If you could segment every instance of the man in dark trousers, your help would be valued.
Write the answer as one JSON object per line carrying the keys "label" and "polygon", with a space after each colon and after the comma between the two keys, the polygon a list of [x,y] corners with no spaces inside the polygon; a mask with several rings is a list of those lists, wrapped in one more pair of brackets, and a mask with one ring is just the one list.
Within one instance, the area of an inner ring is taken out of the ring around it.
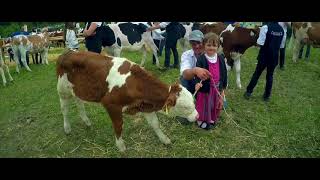
{"label": "man in dark trousers", "polygon": [[[279,59],[280,63],[279,63],[281,71],[282,70],[284,70],[285,57],[286,45],[285,43],[284,48],[280,48],[280,57]],[[291,22],[279,22],[279,25],[283,28],[284,32],[284,38],[286,42],[287,36],[287,31],[288,27],[291,27]]]}
{"label": "man in dark trousers", "polygon": [[180,23],[178,22],[161,22],[161,23],[149,28],[148,27],[148,31],[152,31],[156,29],[163,28],[161,29],[165,28],[166,32],[165,51],[165,60],[164,65],[165,69],[171,68],[170,67],[170,60],[171,50],[172,50],[174,58],[174,63],[173,68],[179,68],[179,61],[177,47],[177,42],[180,37],[181,39],[181,32]]}
{"label": "man in dark trousers", "polygon": [[[311,45],[309,44],[307,44],[307,50],[306,48],[305,58],[308,60],[310,56],[310,51]],[[303,44],[299,52],[299,59],[303,58],[302,57],[305,44]]]}
{"label": "man in dark trousers", "polygon": [[12,47],[8,48],[8,52],[10,60],[9,58],[10,63],[12,60],[14,63],[14,54],[12,48],[10,48]]}
{"label": "man in dark trousers", "polygon": [[279,24],[278,22],[271,22],[261,27],[259,37],[257,43],[260,47],[258,58],[258,63],[255,71],[248,86],[247,85],[247,90],[244,95],[245,98],[248,99],[250,98],[254,88],[256,85],[261,74],[265,68],[267,68],[266,81],[265,91],[263,96],[263,100],[267,102],[270,98],[272,88],[274,68],[278,65],[279,51],[280,48],[284,48],[285,43],[284,32],[283,28]]}

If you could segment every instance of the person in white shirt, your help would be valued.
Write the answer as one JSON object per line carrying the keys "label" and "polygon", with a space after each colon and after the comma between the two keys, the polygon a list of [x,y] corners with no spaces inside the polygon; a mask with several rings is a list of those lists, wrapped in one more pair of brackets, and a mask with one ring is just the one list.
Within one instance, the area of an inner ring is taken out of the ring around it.
{"label": "person in white shirt", "polygon": [[[280,56],[279,61],[280,69],[283,70],[284,70],[285,55],[286,43],[285,44],[283,48],[280,48]],[[284,38],[285,40],[283,41],[286,41],[287,33],[287,28],[291,26],[291,22],[279,22],[279,25],[283,28],[284,32]]]}
{"label": "person in white shirt", "polygon": [[79,48],[79,44],[76,34],[75,29],[74,22],[66,22],[65,26],[66,30],[66,38],[65,42],[68,49],[73,50],[78,50]]}
{"label": "person in white shirt", "polygon": [[196,67],[197,58],[201,56],[200,55],[204,53],[204,49],[202,45],[202,42],[204,38],[204,36],[202,32],[198,30],[195,30],[190,33],[189,37],[189,41],[191,45],[192,49],[189,50],[184,52],[181,57],[180,75],[180,81],[181,85],[185,87],[187,90],[193,94],[195,91],[195,83],[196,85],[195,76],[196,76],[203,80],[209,79],[211,75],[210,73],[207,69]]}
{"label": "person in white shirt", "polygon": [[271,93],[273,82],[273,75],[275,67],[278,65],[279,53],[280,48],[284,48],[285,42],[284,31],[282,27],[276,22],[272,22],[261,27],[259,37],[257,40],[257,45],[261,46],[258,57],[258,63],[256,67],[255,71],[252,76],[250,83],[248,84],[246,92],[245,91],[244,96],[247,100],[250,98],[262,72],[266,69],[267,70],[266,77],[266,81],[265,90],[263,96],[263,100],[267,102],[270,100]]}

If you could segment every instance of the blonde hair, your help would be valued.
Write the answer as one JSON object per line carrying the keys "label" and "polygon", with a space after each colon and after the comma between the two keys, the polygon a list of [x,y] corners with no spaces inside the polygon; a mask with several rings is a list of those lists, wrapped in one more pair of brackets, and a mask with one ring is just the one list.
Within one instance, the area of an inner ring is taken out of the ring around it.
{"label": "blonde hair", "polygon": [[216,34],[212,32],[208,32],[210,33],[205,34],[203,41],[203,45],[207,44],[205,43],[213,44],[217,46],[218,46],[220,45],[219,36]]}

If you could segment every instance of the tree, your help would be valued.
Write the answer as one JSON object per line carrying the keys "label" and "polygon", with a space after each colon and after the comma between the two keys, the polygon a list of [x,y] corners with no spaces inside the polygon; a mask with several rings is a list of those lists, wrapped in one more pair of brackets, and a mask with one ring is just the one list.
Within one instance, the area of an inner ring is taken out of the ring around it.
{"label": "tree", "polygon": [[58,27],[63,29],[63,22],[0,22],[0,36],[3,37],[8,37],[13,33],[17,31],[20,31],[22,26],[25,24],[28,26],[28,31],[30,31],[34,28],[42,28],[48,26]]}

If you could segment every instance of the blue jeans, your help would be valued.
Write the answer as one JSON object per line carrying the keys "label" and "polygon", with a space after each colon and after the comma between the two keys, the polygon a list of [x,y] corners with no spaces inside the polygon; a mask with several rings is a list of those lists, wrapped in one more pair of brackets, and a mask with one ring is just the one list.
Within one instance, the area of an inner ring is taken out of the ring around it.
{"label": "blue jeans", "polygon": [[[24,66],[21,60],[21,55],[19,51],[18,53],[18,57],[21,69],[22,68],[24,67]],[[26,51],[26,62],[29,66],[29,51]]]}
{"label": "blue jeans", "polygon": [[[274,63],[270,63],[270,61],[263,60],[259,59],[254,74],[253,74],[250,82],[247,87],[247,93],[252,93],[260,77],[260,76],[264,70],[265,69],[267,69],[266,78],[266,82],[264,96],[266,98],[270,97],[273,83],[273,76],[274,70],[276,66]],[[278,61],[278,59],[276,59],[272,62]]]}
{"label": "blue jeans", "polygon": [[[309,58],[310,54],[310,47],[311,49],[310,45],[307,45],[307,50],[306,51],[305,58]],[[299,59],[301,59],[303,54],[304,46],[306,45],[302,45],[302,46],[299,53]]]}
{"label": "blue jeans", "polygon": [[[161,40],[158,40],[154,39],[154,42],[158,49],[157,53],[158,57],[162,55],[162,51],[165,44],[165,39]],[[153,64],[157,63],[156,62],[155,56],[153,54]]]}
{"label": "blue jeans", "polygon": [[182,75],[180,78],[180,82],[182,86],[186,88],[191,94],[194,94],[195,90],[196,81],[195,79],[189,80],[184,79]]}

